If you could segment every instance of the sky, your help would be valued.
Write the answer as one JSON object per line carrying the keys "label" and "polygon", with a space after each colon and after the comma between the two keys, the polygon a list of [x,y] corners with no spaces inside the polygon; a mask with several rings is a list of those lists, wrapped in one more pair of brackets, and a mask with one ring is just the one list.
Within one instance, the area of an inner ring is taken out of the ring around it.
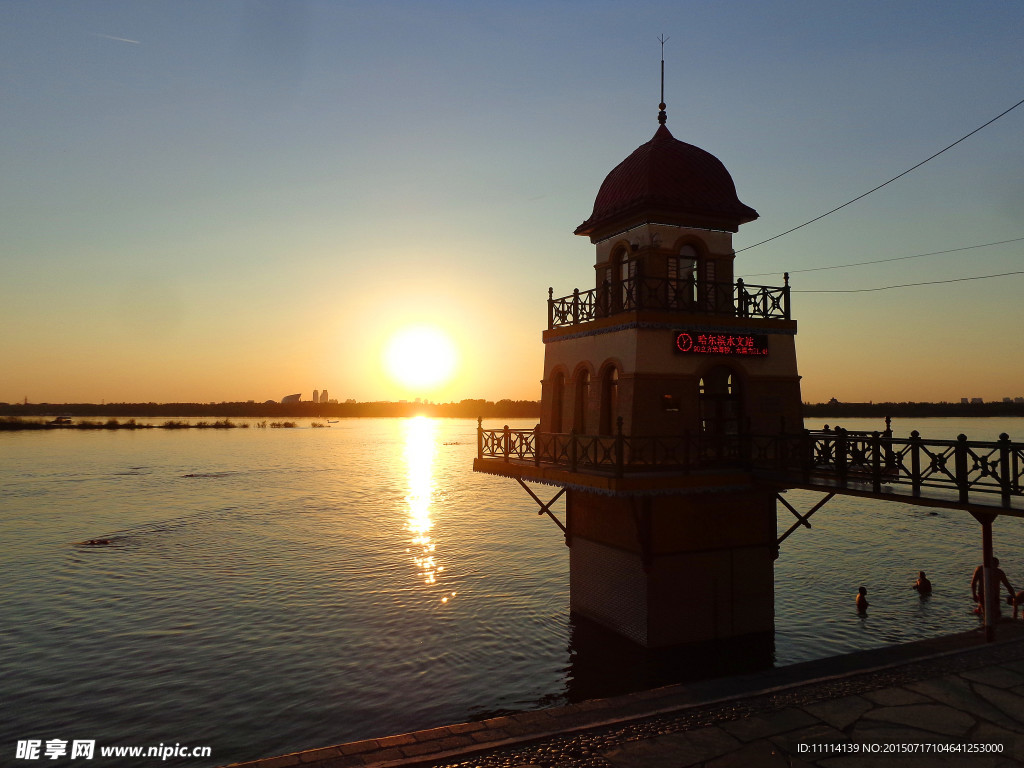
{"label": "sky", "polygon": [[[810,293],[1024,271],[1024,241],[861,267],[804,271],[1024,238],[1024,105],[899,181],[820,221],[767,244],[741,250],[838,206],[918,163],[1024,99],[1024,5],[1018,2],[571,2],[231,2],[0,2],[0,402],[261,401],[323,388],[340,400],[539,398],[548,286],[559,296],[593,286],[594,246],[572,231],[590,215],[601,180],[657,129],[661,35],[665,35],[667,124],[675,137],[708,150],[727,165],[742,200],[761,214],[735,236],[736,274],[751,283],[779,285],[790,271],[803,397],[809,402],[998,399],[1024,395],[1024,275],[861,293]],[[454,376],[443,384],[401,382],[388,373],[395,335],[420,326],[435,328],[452,342]]]}

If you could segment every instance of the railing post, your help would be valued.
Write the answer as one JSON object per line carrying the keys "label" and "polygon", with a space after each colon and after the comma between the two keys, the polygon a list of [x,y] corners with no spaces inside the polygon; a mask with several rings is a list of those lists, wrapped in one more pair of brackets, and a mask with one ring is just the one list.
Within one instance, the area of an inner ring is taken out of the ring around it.
{"label": "railing post", "polygon": [[921,439],[918,430],[913,430],[910,435],[911,447],[911,477],[912,495],[918,498],[921,494],[921,478],[920,447]]}
{"label": "railing post", "polygon": [[880,493],[881,489],[881,470],[882,466],[881,457],[881,437],[879,431],[874,431],[871,438],[872,446],[872,485],[874,493]]}
{"label": "railing post", "polygon": [[570,432],[569,437],[570,442],[569,447],[570,471],[575,472],[577,468],[577,461],[578,457],[577,452],[576,427],[573,427]]}
{"label": "railing post", "polygon": [[535,466],[540,466],[541,444],[541,428],[539,422],[534,429],[534,460]]}
{"label": "railing post", "polygon": [[835,443],[835,463],[840,485],[845,488],[847,485],[847,473],[848,469],[847,462],[847,437],[846,430],[840,427],[836,427],[836,433],[837,437]]}
{"label": "railing post", "polygon": [[611,293],[611,282],[606,278],[603,283],[604,292],[602,301],[604,316],[606,317],[611,315],[611,302],[612,298]]}
{"label": "railing post", "polygon": [[799,458],[804,482],[809,482],[813,460],[813,453],[814,449],[811,440],[810,430],[804,428]]}
{"label": "railing post", "polygon": [[960,434],[957,438],[957,443],[955,447],[955,474],[956,484],[959,490],[959,499],[961,503],[968,504],[969,496],[968,474],[967,461],[967,438],[965,434]]}
{"label": "railing post", "polygon": [[510,448],[510,429],[508,425],[504,425],[503,444],[503,453],[505,463],[509,462]]}
{"label": "railing post", "polygon": [[483,438],[482,421],[482,417],[478,417],[477,436],[478,458],[481,459],[483,458]]}
{"label": "railing post", "polygon": [[572,303],[572,308],[573,324],[575,325],[579,323],[579,289],[574,287]]}
{"label": "railing post", "polygon": [[618,416],[616,422],[617,428],[615,452],[616,450],[616,476],[620,478],[624,475],[624,448],[623,425],[623,416]]}
{"label": "railing post", "polygon": [[885,458],[885,469],[887,473],[891,472],[895,465],[895,455],[892,442],[893,434],[891,426],[892,421],[891,416],[885,416],[885,422],[886,428],[882,435],[886,439]]}
{"label": "railing post", "polygon": [[785,271],[784,276],[783,299],[783,311],[785,319],[790,319],[790,296],[789,277],[789,273]]}
{"label": "railing post", "polygon": [[548,299],[548,329],[551,330],[554,326],[554,309],[553,288],[549,286]]}
{"label": "railing post", "polygon": [[739,278],[736,284],[736,305],[737,315],[740,317],[747,317],[748,315],[747,299],[743,279]]}
{"label": "railing post", "polygon": [[1000,468],[1000,481],[1002,505],[1005,508],[1009,508],[1011,504],[1012,482],[1010,457],[1011,449],[1009,435],[1002,432],[999,436]]}

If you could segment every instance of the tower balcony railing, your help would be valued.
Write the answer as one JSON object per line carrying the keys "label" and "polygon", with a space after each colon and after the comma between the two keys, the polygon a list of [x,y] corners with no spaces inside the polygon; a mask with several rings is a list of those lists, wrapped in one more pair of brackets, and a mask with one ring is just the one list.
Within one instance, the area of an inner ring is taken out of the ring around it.
{"label": "tower balcony railing", "polygon": [[615,435],[589,435],[542,432],[538,429],[484,429],[478,425],[478,458],[617,477],[653,471],[685,473],[711,469],[731,468],[750,472],[780,485],[860,490],[865,493],[900,495],[921,498],[938,498],[965,505],[987,497],[986,506],[1019,508],[1024,500],[1024,443],[1012,442],[1005,433],[996,441],[970,441],[962,434],[955,440],[923,440],[915,430],[908,438],[894,438],[890,432],[854,432],[841,429],[810,431],[776,435],[684,433],[660,436],[622,434],[621,425]]}
{"label": "tower balcony railing", "polygon": [[606,281],[602,286],[586,291],[574,290],[572,294],[557,298],[553,297],[553,290],[549,288],[548,307],[548,329],[567,327],[626,312],[645,310],[681,313],[699,313],[763,319],[790,319],[790,291],[787,272],[784,286],[778,287],[747,284],[741,279],[734,283],[702,281],[692,276],[682,278],[632,277],[613,284]]}

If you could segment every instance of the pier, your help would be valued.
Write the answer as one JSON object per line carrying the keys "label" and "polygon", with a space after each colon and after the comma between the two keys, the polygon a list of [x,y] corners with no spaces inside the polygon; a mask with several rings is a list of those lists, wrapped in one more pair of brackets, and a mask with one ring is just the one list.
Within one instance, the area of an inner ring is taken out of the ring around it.
{"label": "pier", "polygon": [[619,431],[614,435],[545,434],[538,429],[485,429],[478,423],[478,453],[473,470],[491,474],[607,493],[658,494],[675,487],[693,487],[704,476],[710,485],[724,474],[743,475],[742,482],[783,489],[797,488],[984,513],[1024,516],[1024,443],[1012,442],[1006,433],[994,442],[971,441],[963,434],[955,440],[926,440],[915,431],[907,438],[892,437],[891,430],[868,433],[843,430],[806,430],[796,434],[714,436],[698,432],[690,434],[630,436]]}

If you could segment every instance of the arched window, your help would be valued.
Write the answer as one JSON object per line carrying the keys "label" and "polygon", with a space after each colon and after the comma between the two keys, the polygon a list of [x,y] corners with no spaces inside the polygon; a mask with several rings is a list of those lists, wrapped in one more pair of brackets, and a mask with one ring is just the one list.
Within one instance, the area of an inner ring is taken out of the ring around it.
{"label": "arched window", "polygon": [[604,373],[602,378],[601,401],[601,415],[600,434],[611,435],[615,433],[617,419],[619,415],[619,372],[615,366],[610,366]]}
{"label": "arched window", "polygon": [[668,262],[668,270],[669,290],[668,295],[669,307],[673,309],[685,309],[695,305],[697,294],[697,280],[698,254],[693,245],[685,245],[680,248],[678,255],[669,257]]}
{"label": "arched window", "polygon": [[574,423],[577,434],[588,434],[587,427],[587,413],[589,408],[590,392],[590,373],[586,369],[577,374]]}
{"label": "arched window", "polygon": [[699,396],[701,429],[705,434],[718,436],[739,434],[741,400],[737,381],[734,372],[726,366],[716,366],[699,380]]}
{"label": "arched window", "polygon": [[553,376],[550,384],[551,410],[551,419],[549,431],[553,433],[561,433],[563,430],[563,408],[565,384],[565,377],[563,373],[559,372]]}
{"label": "arched window", "polygon": [[631,259],[629,250],[624,247],[617,250],[613,256],[611,268],[612,276],[611,284],[612,290],[612,302],[615,310],[626,310],[635,309],[637,302],[637,263],[635,259]]}

